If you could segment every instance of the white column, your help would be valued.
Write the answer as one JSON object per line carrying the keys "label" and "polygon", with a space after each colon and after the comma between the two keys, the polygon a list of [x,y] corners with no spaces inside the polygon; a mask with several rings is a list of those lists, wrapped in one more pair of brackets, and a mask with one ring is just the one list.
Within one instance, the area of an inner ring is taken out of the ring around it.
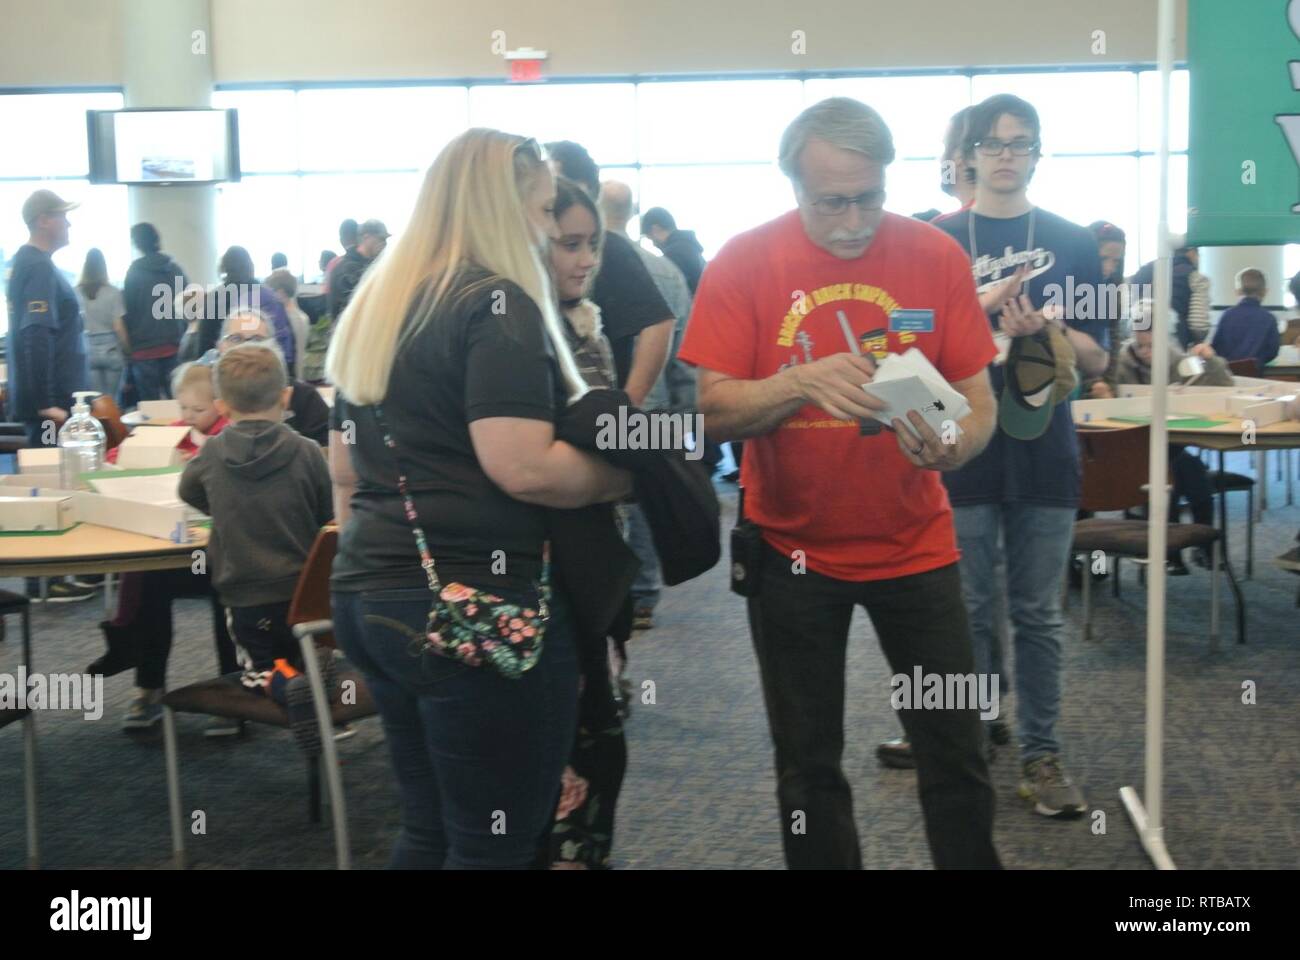
{"label": "white column", "polygon": [[[129,108],[178,107],[210,107],[213,82],[211,39],[211,0],[121,0],[125,105]],[[183,185],[129,186],[130,223],[145,221],[155,224],[161,235],[164,251],[174,257],[193,281],[208,283],[216,280],[216,188],[212,185]]]}

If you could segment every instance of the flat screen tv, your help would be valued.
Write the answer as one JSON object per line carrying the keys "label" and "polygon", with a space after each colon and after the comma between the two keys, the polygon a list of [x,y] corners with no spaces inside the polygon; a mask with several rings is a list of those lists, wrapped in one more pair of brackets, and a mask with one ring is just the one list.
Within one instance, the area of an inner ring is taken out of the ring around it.
{"label": "flat screen tv", "polygon": [[240,180],[237,110],[233,109],[130,109],[110,111],[87,110],[90,182],[100,184],[126,184],[133,185],[225,182]]}

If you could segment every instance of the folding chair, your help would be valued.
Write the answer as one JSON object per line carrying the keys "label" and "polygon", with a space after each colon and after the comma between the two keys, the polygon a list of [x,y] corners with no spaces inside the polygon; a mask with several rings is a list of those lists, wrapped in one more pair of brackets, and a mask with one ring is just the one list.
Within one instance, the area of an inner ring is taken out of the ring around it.
{"label": "folding chair", "polygon": [[[1079,431],[1079,437],[1083,470],[1081,509],[1096,512],[1120,511],[1147,504],[1150,427],[1101,431]],[[1115,578],[1119,580],[1119,557],[1147,560],[1148,520],[1106,519],[1092,518],[1075,522],[1072,554],[1088,557],[1097,551],[1116,557]],[[1209,525],[1175,523],[1167,525],[1167,544],[1170,549],[1209,548],[1211,552],[1211,646],[1217,647],[1219,627],[1219,595],[1217,574],[1221,560],[1236,602],[1238,643],[1246,643],[1244,602],[1228,557],[1220,551],[1221,532]],[[1085,642],[1091,639],[1091,580],[1085,559],[1085,574],[1082,579]]]}
{"label": "folding chair", "polygon": [[[314,702],[322,755],[307,755],[310,822],[320,822],[321,764],[325,765],[339,870],[350,868],[350,851],[341,776],[334,736],[334,726],[376,715],[378,711],[360,674],[352,670],[338,672],[340,694],[330,703],[324,687],[324,674],[313,639],[333,655],[332,623],[320,615],[329,612],[329,576],[337,545],[337,527],[329,526],[320,531],[299,578],[288,617],[300,642]],[[236,673],[168,692],[162,699],[173,853],[176,868],[185,867],[184,828],[180,796],[174,716],[176,712],[216,716],[289,728],[288,710],[270,698],[243,688]]]}
{"label": "folding chair", "polygon": [[[11,724],[21,722],[24,729],[24,795],[26,819],[27,851],[27,862],[29,869],[37,869],[39,865],[39,832],[38,828],[36,772],[37,756],[35,716],[31,709],[0,709],[0,730]],[[20,613],[22,620],[22,663],[28,672],[32,670],[30,623],[30,601],[25,595],[0,590],[0,625],[10,613]]]}

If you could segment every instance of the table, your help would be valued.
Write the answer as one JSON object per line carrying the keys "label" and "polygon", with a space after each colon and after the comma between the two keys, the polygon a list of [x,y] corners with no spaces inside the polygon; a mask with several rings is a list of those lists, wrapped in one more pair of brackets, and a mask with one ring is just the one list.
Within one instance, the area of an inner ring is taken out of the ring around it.
{"label": "table", "polygon": [[1300,381],[1300,365],[1290,364],[1271,364],[1263,367],[1260,373],[1260,378],[1288,381]]}
{"label": "table", "polygon": [[[1243,451],[1286,450],[1300,448],[1300,421],[1291,420],[1279,422],[1254,429],[1254,443],[1243,443],[1243,419],[1223,417],[1224,423],[1215,427],[1192,429],[1178,429],[1172,426],[1167,429],[1169,444],[1192,445],[1218,452],[1218,467],[1221,474],[1225,471],[1225,452]],[[1219,526],[1225,559],[1228,554],[1228,535],[1226,491],[1220,491],[1218,507]],[[1113,420],[1096,420],[1075,424],[1080,429],[1119,429],[1137,426],[1131,423]],[[1266,503],[1261,489],[1261,509]],[[1261,471],[1262,486],[1267,482]],[[1216,414],[1212,419],[1221,419]]]}
{"label": "table", "polygon": [[0,536],[0,577],[48,577],[72,574],[101,574],[185,568],[193,563],[193,550],[204,548],[208,541],[208,530],[201,527],[190,527],[191,540],[184,544],[86,523],[82,523],[62,534]]}

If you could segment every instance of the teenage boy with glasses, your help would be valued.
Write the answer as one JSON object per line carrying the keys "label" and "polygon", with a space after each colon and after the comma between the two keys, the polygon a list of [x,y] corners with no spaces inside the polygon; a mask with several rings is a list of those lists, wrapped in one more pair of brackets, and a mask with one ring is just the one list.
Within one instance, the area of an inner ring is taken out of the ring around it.
{"label": "teenage boy with glasses", "polygon": [[[1023,766],[1020,793],[1042,816],[1077,817],[1087,809],[1084,795],[1063,770],[1056,726],[1061,707],[1060,653],[1064,627],[1061,598],[1080,493],[1080,469],[1075,431],[1067,402],[1057,405],[1040,436],[1021,440],[999,427],[985,450],[959,470],[943,475],[955,515],[963,593],[970,618],[977,673],[1004,673],[996,638],[1002,585],[992,573],[1005,563],[1007,604],[1014,642],[1016,722]],[[991,326],[1009,338],[1036,334],[1051,322],[1060,325],[1075,352],[1083,376],[1099,376],[1107,367],[1108,317],[1096,315],[1101,274],[1098,247],[1089,230],[1033,205],[1026,193],[1041,154],[1040,123],[1032,104],[1011,95],[990,97],[972,109],[964,143],[964,160],[975,170],[976,192],[973,208],[935,224],[966,248]],[[996,361],[990,368],[995,391],[1003,389],[1003,369]]]}

